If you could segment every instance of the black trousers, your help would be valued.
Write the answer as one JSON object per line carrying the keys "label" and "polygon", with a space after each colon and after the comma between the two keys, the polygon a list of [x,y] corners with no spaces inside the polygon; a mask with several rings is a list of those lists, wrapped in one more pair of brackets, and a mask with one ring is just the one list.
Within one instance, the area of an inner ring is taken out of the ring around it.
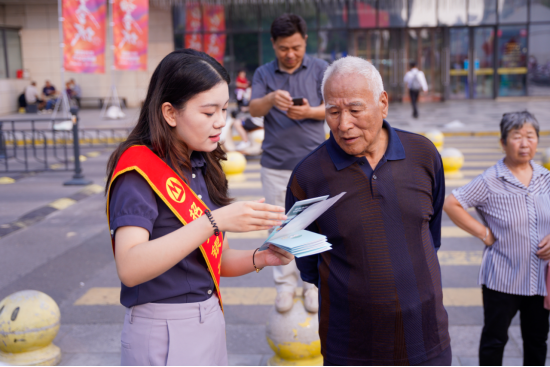
{"label": "black trousers", "polygon": [[419,90],[409,90],[409,94],[410,96],[411,102],[413,109],[413,117],[417,118],[418,116],[418,114],[417,103],[420,92]]}
{"label": "black trousers", "polygon": [[544,296],[519,296],[495,291],[483,286],[484,326],[482,332],[479,351],[479,362],[481,366],[502,366],[504,348],[508,340],[508,329],[515,314],[519,311],[522,336],[523,340],[524,366],[544,366],[547,353],[547,338],[549,330],[549,311],[544,308]]}

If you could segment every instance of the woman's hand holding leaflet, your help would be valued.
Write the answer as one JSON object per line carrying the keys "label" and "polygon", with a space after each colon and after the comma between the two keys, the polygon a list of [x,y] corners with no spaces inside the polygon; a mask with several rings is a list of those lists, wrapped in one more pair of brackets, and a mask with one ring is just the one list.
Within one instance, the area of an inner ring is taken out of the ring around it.
{"label": "woman's hand holding leaflet", "polygon": [[271,227],[279,225],[287,218],[284,214],[284,208],[277,206],[264,203],[265,199],[263,198],[257,201],[247,201],[237,202],[216,210],[212,212],[213,216],[221,231],[238,232],[244,232],[270,229]]}

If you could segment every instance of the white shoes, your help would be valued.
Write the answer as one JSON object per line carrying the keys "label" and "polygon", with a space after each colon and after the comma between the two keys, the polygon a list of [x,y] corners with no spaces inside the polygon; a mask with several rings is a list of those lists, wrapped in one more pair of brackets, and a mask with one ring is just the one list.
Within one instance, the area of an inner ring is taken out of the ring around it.
{"label": "white shoes", "polygon": [[238,151],[242,151],[246,149],[251,146],[251,143],[248,141],[241,141],[236,147],[235,149]]}
{"label": "white shoes", "polygon": [[[278,293],[275,302],[275,308],[279,313],[283,313],[289,311],[292,307],[294,303],[294,293],[288,292],[283,291]],[[318,289],[315,287],[306,291],[304,295],[304,306],[307,311],[311,313],[317,313],[319,308],[318,299]]]}
{"label": "white shoes", "polygon": [[317,313],[319,308],[318,297],[318,289],[315,287],[306,291],[304,295],[304,306],[307,311],[311,313]]}
{"label": "white shoes", "polygon": [[292,308],[293,304],[294,297],[294,293],[288,292],[284,292],[284,291],[278,293],[275,302],[275,306],[276,310],[280,313],[283,313],[288,311]]}

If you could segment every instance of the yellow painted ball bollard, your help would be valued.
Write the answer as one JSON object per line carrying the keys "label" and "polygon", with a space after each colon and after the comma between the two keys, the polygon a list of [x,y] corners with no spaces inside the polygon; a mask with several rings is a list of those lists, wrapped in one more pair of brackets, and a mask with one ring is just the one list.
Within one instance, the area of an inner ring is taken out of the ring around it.
{"label": "yellow painted ball bollard", "polygon": [[542,164],[546,169],[550,170],[550,148],[547,148],[543,153],[542,160]]}
{"label": "yellow painted ball bollard", "polygon": [[438,151],[440,151],[443,149],[444,141],[444,137],[443,133],[437,130],[432,130],[428,132],[423,135],[430,140],[434,144]]}
{"label": "yellow painted ball bollard", "polygon": [[323,358],[321,354],[320,340],[318,333],[318,313],[310,313],[305,310],[302,297],[295,297],[293,307],[288,312],[280,313],[273,308],[268,316],[268,321],[266,327],[266,334],[268,343],[275,354],[267,363],[271,366],[308,366],[323,365]]}
{"label": "yellow painted ball bollard", "polygon": [[458,149],[454,148],[446,148],[441,151],[441,155],[445,176],[446,178],[455,179],[459,179],[463,177],[463,175],[460,171],[464,163],[464,157],[462,153]]}
{"label": "yellow painted ball bollard", "polygon": [[26,290],[11,294],[0,302],[0,364],[15,365],[57,365],[61,359],[61,350],[52,343],[58,333],[60,325],[60,311],[58,306],[52,298],[44,293],[32,290]]}
{"label": "yellow painted ball bollard", "polygon": [[235,152],[227,152],[227,161],[221,161],[222,167],[226,175],[236,175],[241,174],[245,171],[247,162],[245,157],[242,153],[234,151]]}

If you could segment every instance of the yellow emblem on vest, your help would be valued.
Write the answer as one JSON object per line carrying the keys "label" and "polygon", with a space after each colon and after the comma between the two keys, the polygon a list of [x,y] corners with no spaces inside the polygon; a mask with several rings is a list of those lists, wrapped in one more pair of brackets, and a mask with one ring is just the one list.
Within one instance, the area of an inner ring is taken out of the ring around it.
{"label": "yellow emblem on vest", "polygon": [[191,209],[189,209],[190,216],[195,220],[201,216],[203,215],[203,211],[198,207],[197,207],[195,202],[193,202],[191,206]]}
{"label": "yellow emblem on vest", "polygon": [[174,177],[170,177],[166,182],[166,190],[170,198],[177,203],[182,203],[185,199],[185,191],[183,187],[183,186],[178,179]]}
{"label": "yellow emblem on vest", "polygon": [[212,254],[216,259],[220,252],[219,250],[221,246],[221,244],[219,240],[219,237],[216,237],[216,239],[212,247]]}

